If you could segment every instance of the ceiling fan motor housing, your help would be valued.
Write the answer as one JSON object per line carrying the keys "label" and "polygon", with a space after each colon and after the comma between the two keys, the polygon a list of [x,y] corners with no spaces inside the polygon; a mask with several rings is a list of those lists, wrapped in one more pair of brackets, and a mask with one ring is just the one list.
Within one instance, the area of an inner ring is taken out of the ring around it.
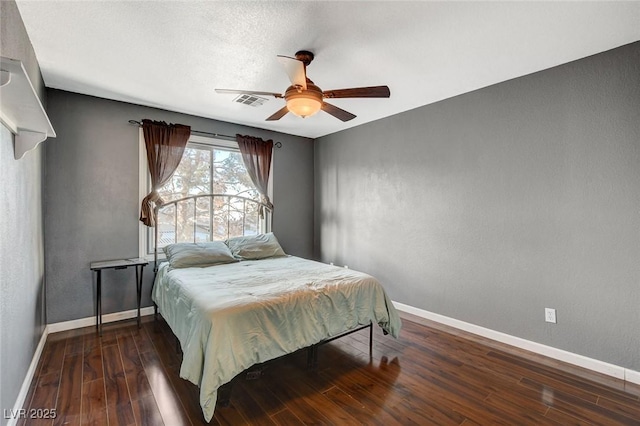
{"label": "ceiling fan motor housing", "polygon": [[323,93],[320,88],[307,80],[307,89],[305,90],[293,85],[288,87],[285,93],[284,97],[287,103],[287,108],[294,114],[304,118],[315,114],[321,109],[323,100]]}
{"label": "ceiling fan motor housing", "polygon": [[297,52],[296,51],[295,58],[298,60],[302,62],[306,66],[307,66],[312,62],[314,58],[314,54],[312,52],[305,50],[301,50]]}

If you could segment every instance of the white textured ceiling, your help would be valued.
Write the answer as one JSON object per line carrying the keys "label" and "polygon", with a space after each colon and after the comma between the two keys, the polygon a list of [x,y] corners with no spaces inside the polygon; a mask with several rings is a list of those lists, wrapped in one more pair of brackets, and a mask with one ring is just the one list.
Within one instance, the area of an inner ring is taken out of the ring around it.
{"label": "white textured ceiling", "polygon": [[[496,83],[565,63],[640,39],[640,2],[363,2],[284,2],[108,1],[16,1],[40,65],[46,86],[76,92],[315,138]],[[388,84],[392,93],[390,99],[336,99],[329,102],[358,116],[346,124],[323,112],[303,120],[290,114],[275,122],[263,121],[284,105],[284,100],[271,98],[262,106],[254,107],[233,103],[234,96],[215,94],[214,88],[243,89],[283,93],[290,83],[275,55],[292,55],[300,49],[312,50],[316,56],[306,73],[323,90]]]}

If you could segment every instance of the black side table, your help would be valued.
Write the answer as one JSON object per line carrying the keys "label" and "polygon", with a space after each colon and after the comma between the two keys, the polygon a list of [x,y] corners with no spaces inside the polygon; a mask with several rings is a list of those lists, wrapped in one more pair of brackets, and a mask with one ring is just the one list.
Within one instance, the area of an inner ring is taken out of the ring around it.
{"label": "black side table", "polygon": [[140,309],[141,301],[142,279],[144,266],[148,265],[148,260],[141,258],[134,258],[130,259],[125,259],[91,262],[90,267],[91,270],[97,273],[96,311],[96,329],[102,337],[102,319],[101,296],[101,273],[103,269],[125,269],[130,266],[134,266],[136,271],[137,301],[137,319],[138,327],[140,327]]}

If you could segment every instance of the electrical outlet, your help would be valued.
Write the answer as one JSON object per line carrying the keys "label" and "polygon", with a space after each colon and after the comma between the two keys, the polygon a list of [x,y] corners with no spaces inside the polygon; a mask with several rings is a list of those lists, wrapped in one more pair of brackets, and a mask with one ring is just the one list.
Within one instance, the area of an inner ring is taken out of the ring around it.
{"label": "electrical outlet", "polygon": [[551,323],[557,323],[556,316],[556,310],[552,308],[545,308],[545,321]]}

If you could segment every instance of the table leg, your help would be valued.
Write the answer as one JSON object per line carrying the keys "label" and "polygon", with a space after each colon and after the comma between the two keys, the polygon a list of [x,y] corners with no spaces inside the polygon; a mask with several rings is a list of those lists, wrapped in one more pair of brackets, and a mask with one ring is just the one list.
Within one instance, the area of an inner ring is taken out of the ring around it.
{"label": "table leg", "polygon": [[99,269],[95,272],[97,272],[97,292],[96,296],[97,300],[96,307],[96,329],[100,336],[102,336],[102,321],[101,298],[101,270]]}
{"label": "table leg", "polygon": [[142,281],[144,266],[145,265],[141,265],[140,267],[140,271],[138,274],[138,268],[136,265],[136,271],[137,293],[137,320],[138,328],[140,328],[141,324],[141,299]]}
{"label": "table leg", "polygon": [[371,358],[373,355],[373,322],[371,322],[369,328],[369,335],[370,339],[369,344],[369,354]]}

